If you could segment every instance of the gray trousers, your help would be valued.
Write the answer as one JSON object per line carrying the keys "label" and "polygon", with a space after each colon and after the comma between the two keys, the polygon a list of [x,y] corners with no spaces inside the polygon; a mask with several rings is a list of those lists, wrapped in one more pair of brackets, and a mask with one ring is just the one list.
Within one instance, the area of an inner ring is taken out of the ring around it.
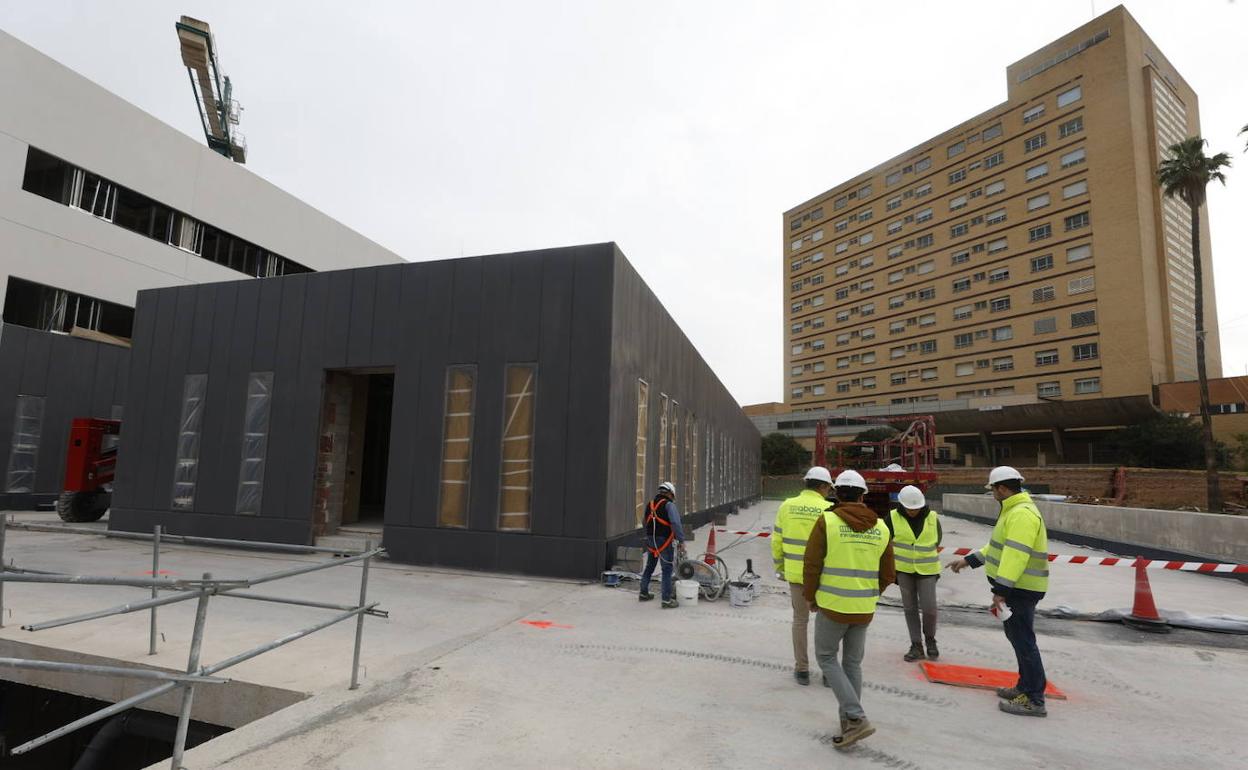
{"label": "gray trousers", "polygon": [[825,678],[833,690],[839,704],[840,717],[857,720],[865,716],[861,703],[862,679],[861,663],[864,656],[867,625],[850,625],[831,620],[819,611],[815,624],[815,647],[816,659]]}
{"label": "gray trousers", "polygon": [[[921,644],[923,639],[934,640],[936,636],[937,616],[936,586],[939,575],[925,576],[897,571],[896,578],[901,591],[905,617],[911,642],[916,645]],[[922,621],[920,626],[920,613]]]}
{"label": "gray trousers", "polygon": [[809,671],[808,648],[808,627],[811,614],[806,601],[802,584],[789,583],[793,615],[792,622],[792,639],[795,663],[795,672],[805,672]]}

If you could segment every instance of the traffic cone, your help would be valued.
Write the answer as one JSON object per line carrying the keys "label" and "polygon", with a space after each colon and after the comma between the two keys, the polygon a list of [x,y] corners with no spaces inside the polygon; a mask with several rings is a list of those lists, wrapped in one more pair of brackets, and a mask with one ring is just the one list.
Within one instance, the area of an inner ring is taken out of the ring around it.
{"label": "traffic cone", "polygon": [[1124,619],[1124,624],[1136,629],[1156,633],[1169,633],[1172,629],[1160,615],[1154,601],[1144,560],[1137,557],[1135,563],[1136,575],[1133,607],[1129,616]]}
{"label": "traffic cone", "polygon": [[714,565],[716,562],[716,530],[712,525],[708,541],[707,550],[704,556],[704,562],[709,565]]}

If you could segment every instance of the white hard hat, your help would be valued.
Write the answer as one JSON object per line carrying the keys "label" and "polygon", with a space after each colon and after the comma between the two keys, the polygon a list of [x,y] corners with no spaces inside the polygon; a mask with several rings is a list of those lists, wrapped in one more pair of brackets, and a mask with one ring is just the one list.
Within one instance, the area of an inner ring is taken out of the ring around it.
{"label": "white hard hat", "polygon": [[848,487],[857,488],[867,492],[868,488],[862,475],[856,471],[852,470],[844,470],[836,478],[834,486],[839,487]]}
{"label": "white hard hat", "polygon": [[675,497],[676,491],[675,486],[670,482],[665,481],[660,484],[658,488],[660,491],[664,491],[668,492]]}
{"label": "white hard hat", "polygon": [[989,490],[995,485],[1004,481],[1012,480],[1016,480],[1020,482],[1024,481],[1024,477],[1017,470],[1012,467],[1006,466],[999,466],[990,471],[988,483],[984,487]]}
{"label": "white hard hat", "polygon": [[908,509],[914,510],[922,508],[926,504],[926,500],[922,491],[914,485],[909,485],[902,488],[898,494],[898,502],[903,506]]}
{"label": "white hard hat", "polygon": [[805,480],[815,480],[832,485],[832,478],[828,469],[820,466],[816,466],[809,469],[805,475]]}

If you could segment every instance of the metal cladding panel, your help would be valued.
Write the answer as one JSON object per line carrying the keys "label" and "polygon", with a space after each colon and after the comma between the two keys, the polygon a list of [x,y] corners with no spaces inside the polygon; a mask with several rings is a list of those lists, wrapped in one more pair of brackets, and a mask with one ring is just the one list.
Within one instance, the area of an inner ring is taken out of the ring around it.
{"label": "metal cladding panel", "polygon": [[211,356],[213,336],[213,326],[217,305],[218,289],[217,285],[210,284],[195,293],[194,323],[191,336],[188,363],[188,373],[202,373],[207,371]]}
{"label": "metal cladding panel", "polygon": [[356,274],[364,271],[350,270],[324,274],[321,279],[328,281],[329,294],[325,311],[327,317],[324,329],[325,337],[323,366],[327,368],[342,368],[348,365],[348,358],[350,339],[350,319]]}
{"label": "metal cladding panel", "polygon": [[374,299],[370,354],[371,361],[378,365],[392,365],[397,361],[402,325],[405,314],[401,302],[402,279],[404,274],[404,265],[392,265],[376,269],[376,290]]}
{"label": "metal cladding panel", "polygon": [[144,454],[140,439],[148,422],[160,419],[160,409],[147,404],[152,384],[148,377],[150,365],[158,303],[155,291],[140,291],[137,296],[132,342],[133,346],[128,357],[128,366],[124,366],[127,386],[121,394],[126,398],[118,402],[125,406],[120,446],[118,455],[114,485],[113,508],[136,506],[141,470],[155,461]]}
{"label": "metal cladding panel", "polygon": [[564,512],[568,449],[566,440],[569,429],[567,408],[570,382],[570,332],[572,317],[573,255],[567,251],[543,256],[538,351],[539,368],[536,413],[535,456],[531,530],[534,534],[560,536],[564,534]]}
{"label": "metal cladding panel", "polygon": [[296,472],[294,457],[307,440],[297,440],[296,403],[299,390],[299,357],[307,280],[306,275],[299,275],[277,283],[281,289],[281,305],[277,323],[279,327],[274,358],[270,369],[274,374],[270,418],[268,451],[265,472],[265,488],[270,491],[262,495],[262,515],[281,518],[290,516],[291,500],[284,492],[292,476],[304,478]]}
{"label": "metal cladding panel", "polygon": [[603,538],[605,529],[605,483],[607,476],[608,421],[610,398],[610,376],[613,267],[617,251],[614,244],[577,247],[572,296],[572,318],[569,352],[569,391],[567,404],[566,461],[567,476],[565,486],[563,535],[576,538]]}
{"label": "metal cladding panel", "polygon": [[476,400],[473,430],[473,465],[479,472],[470,474],[469,527],[475,530],[491,531],[497,529],[500,497],[500,472],[504,410],[504,371],[507,361],[506,356],[504,324],[508,286],[510,278],[510,259],[489,261],[481,270],[479,310],[475,317],[478,330]]}
{"label": "metal cladding panel", "polygon": [[[331,283],[339,276],[334,273],[318,273],[279,279],[284,282],[298,280],[304,286],[301,332],[298,342],[298,368],[293,375],[295,391],[293,413],[289,422],[271,426],[270,441],[276,440],[285,448],[280,455],[269,454],[273,462],[266,462],[266,475],[269,467],[280,464],[288,469],[279,479],[280,486],[266,489],[265,496],[281,496],[285,502],[285,518],[310,521],[313,508],[313,488],[326,364],[325,326],[332,321],[327,315]],[[284,371],[275,373],[275,385],[286,375]],[[283,432],[281,438],[275,434],[276,429]]]}
{"label": "metal cladding panel", "polygon": [[23,365],[20,371],[19,392],[23,394],[42,395],[46,393],[48,378],[48,370],[51,359],[51,341],[48,335],[40,334],[33,334],[27,337],[27,342],[23,357]]}
{"label": "metal cladding panel", "polygon": [[[410,469],[410,508],[399,515],[401,521],[410,521],[413,526],[436,526],[438,509],[441,447],[443,428],[445,373],[449,355],[448,348],[451,326],[451,299],[454,280],[452,262],[416,265],[422,277],[424,299],[418,311],[420,330],[420,365],[416,399],[417,407],[414,435],[415,446]],[[399,400],[412,397],[398,391],[396,379],[396,407]],[[392,507],[387,500],[387,522],[392,515]]]}
{"label": "metal cladding panel", "polygon": [[[7,474],[9,455],[11,449],[17,399],[28,336],[28,332],[25,328],[0,323],[0,474]],[[4,476],[0,476],[0,494],[8,482]]]}
{"label": "metal cladding panel", "polygon": [[354,278],[348,315],[334,319],[348,329],[348,343],[345,360],[348,367],[368,366],[374,363],[371,352],[371,343],[375,322],[373,313],[378,282],[377,270],[354,271]]}
{"label": "metal cladding panel", "polygon": [[175,409],[181,395],[181,387],[171,390],[170,383],[176,378],[181,383],[181,373],[171,371],[169,364],[173,341],[173,329],[178,297],[176,289],[154,292],[150,295],[156,307],[155,326],[149,342],[148,370],[142,375],[148,379],[147,398],[142,404],[155,407],[147,411],[149,419],[143,421],[136,436],[140,462],[134,482],[133,504],[138,507],[147,508],[169,505],[171,501],[171,490],[156,491],[155,486],[161,462],[174,463],[173,458],[161,450],[171,445],[168,435],[162,430],[169,421],[169,409]]}
{"label": "metal cladding panel", "polygon": [[48,343],[51,353],[37,466],[35,491],[59,492],[63,482],[66,451],[71,422],[74,417],[87,415],[100,344],[48,333]]}
{"label": "metal cladding panel", "polygon": [[[398,291],[398,301],[393,311],[395,378],[387,483],[385,519],[386,526],[411,526],[415,504],[413,496],[413,473],[417,465],[417,451],[420,444],[417,433],[419,424],[421,384],[424,373],[421,366],[422,341],[427,331],[422,328],[422,309],[425,300],[426,272],[421,265],[407,265],[399,267],[393,282]],[[421,501],[427,509],[427,501]]]}
{"label": "metal cladding panel", "polygon": [[254,282],[259,286],[259,301],[256,318],[254,341],[250,371],[257,372],[269,372],[274,370],[277,353],[277,345],[281,327],[280,322],[284,293],[284,283],[267,279]]}
{"label": "metal cladding panel", "polygon": [[115,354],[125,349],[121,347],[98,345],[96,350],[94,371],[92,373],[92,386],[84,413],[74,416],[83,417],[96,417],[109,418],[113,405],[122,403],[113,401],[116,380],[120,371],[121,357]]}
{"label": "metal cladding panel", "polygon": [[210,452],[207,442],[201,447],[194,505],[194,511],[215,514],[233,514],[236,498],[248,378],[251,371],[262,283],[273,279],[239,282],[235,311],[234,332],[235,338],[229,350],[226,368],[215,368],[209,375],[209,394],[213,393],[215,378],[224,389],[224,398],[209,403],[205,416],[205,439],[208,435],[207,424],[215,425],[215,441]]}
{"label": "metal cladding panel", "polygon": [[[170,347],[162,369],[152,373],[166,380],[164,417],[156,444],[158,457],[162,458],[155,466],[153,498],[159,503],[163,498],[171,499],[172,493],[184,374],[188,371],[188,367],[196,304],[195,289],[185,285],[174,290],[176,305]],[[196,506],[200,503],[203,489],[199,488],[196,495]],[[200,463],[209,458],[205,458],[201,447]]]}

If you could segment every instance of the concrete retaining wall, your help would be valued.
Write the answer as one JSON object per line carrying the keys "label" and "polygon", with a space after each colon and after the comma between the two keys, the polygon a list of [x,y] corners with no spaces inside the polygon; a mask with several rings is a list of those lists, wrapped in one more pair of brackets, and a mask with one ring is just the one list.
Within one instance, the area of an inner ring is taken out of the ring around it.
{"label": "concrete retaining wall", "polygon": [[[1101,545],[1124,555],[1135,555],[1131,547],[1141,548],[1139,555],[1152,558],[1148,552],[1222,562],[1248,563],[1248,516],[1225,515],[1167,510],[1074,504],[1036,501],[1051,536]],[[994,522],[997,517],[1000,505],[988,495],[945,494],[942,500],[942,511]]]}

